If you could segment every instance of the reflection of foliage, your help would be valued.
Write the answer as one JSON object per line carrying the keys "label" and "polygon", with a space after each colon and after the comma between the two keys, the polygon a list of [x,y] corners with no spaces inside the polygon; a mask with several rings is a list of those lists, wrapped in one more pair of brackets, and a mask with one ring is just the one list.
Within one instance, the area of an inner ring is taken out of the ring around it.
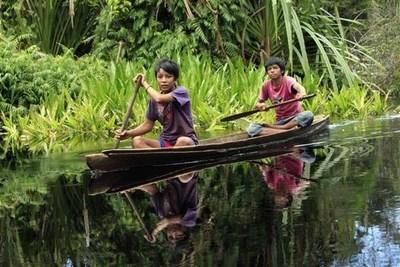
{"label": "reflection of foliage", "polygon": [[[139,225],[129,208],[123,201],[115,196],[105,197],[89,197],[85,196],[84,184],[88,177],[88,172],[79,174],[67,174],[48,179],[29,176],[19,177],[20,183],[10,179],[3,185],[0,200],[0,229],[8,235],[1,235],[0,244],[0,263],[5,266],[29,265],[34,266],[43,266],[49,263],[60,265],[64,263],[68,256],[75,263],[84,261],[123,264],[127,262],[127,254],[133,259],[142,259],[142,252],[136,249],[147,243],[142,237]],[[85,248],[85,231],[83,215],[83,198],[84,196],[89,217],[90,248]],[[38,179],[32,183],[31,179]],[[144,205],[139,201],[140,206]],[[137,236],[141,238],[131,238]]]}
{"label": "reflection of foliage", "polygon": [[[76,187],[66,191],[65,184],[67,180],[74,182],[74,176],[61,176],[57,181],[48,183],[53,187],[49,190],[47,189],[46,180],[42,178],[28,176],[26,179],[29,184],[18,184],[14,181],[9,181],[3,189],[1,203],[2,214],[5,214],[1,219],[3,226],[14,230],[9,232],[10,236],[2,245],[5,250],[9,250],[10,246],[16,246],[14,253],[20,253],[15,255],[8,255],[15,260],[29,263],[35,265],[37,261],[42,262],[62,262],[64,255],[64,251],[68,251],[81,241],[77,240],[74,234],[80,226],[73,222],[82,209],[77,202],[77,195]],[[48,249],[54,251],[54,259],[50,259],[41,253],[43,249]],[[8,184],[13,185],[18,188],[10,188]],[[8,262],[4,262],[6,266],[12,266]],[[34,182],[28,180],[38,179]],[[36,247],[31,245],[37,243]],[[52,201],[52,205],[47,204]],[[41,260],[40,255],[44,256]],[[4,192],[6,188],[8,192]],[[30,251],[28,255],[26,251]]]}
{"label": "reflection of foliage", "polygon": [[[360,249],[354,238],[356,231],[354,221],[360,226],[381,225],[390,219],[390,212],[377,213],[376,210],[393,210],[392,195],[399,192],[397,171],[400,167],[400,158],[398,148],[399,142],[383,138],[369,139],[362,138],[316,150],[317,160],[310,167],[310,177],[319,179],[320,183],[313,183],[302,199],[301,210],[297,206],[278,211],[271,209],[271,195],[261,177],[260,171],[251,164],[241,163],[211,168],[201,172],[198,186],[199,192],[201,216],[196,230],[192,232],[190,240],[191,250],[182,252],[174,252],[166,248],[163,242],[151,245],[144,241],[143,232],[128,205],[117,195],[86,197],[89,218],[91,246],[85,249],[85,233],[82,214],[84,190],[82,185],[87,177],[86,173],[58,175],[57,179],[39,180],[27,190],[25,180],[21,178],[21,184],[4,183],[0,196],[1,210],[0,227],[7,234],[0,237],[1,263],[24,264],[42,264],[50,262],[62,264],[69,255],[75,264],[86,258],[92,265],[126,265],[136,263],[142,266],[165,266],[180,262],[182,266],[214,265],[261,266],[330,266],[333,260],[347,259]],[[136,192],[135,202],[150,229],[157,220],[153,209],[144,193]],[[364,126],[350,124],[348,131],[336,133],[337,139],[347,139],[346,134]],[[384,224],[384,228],[391,236],[395,236],[395,229]],[[376,121],[383,127],[391,122],[385,121]]]}

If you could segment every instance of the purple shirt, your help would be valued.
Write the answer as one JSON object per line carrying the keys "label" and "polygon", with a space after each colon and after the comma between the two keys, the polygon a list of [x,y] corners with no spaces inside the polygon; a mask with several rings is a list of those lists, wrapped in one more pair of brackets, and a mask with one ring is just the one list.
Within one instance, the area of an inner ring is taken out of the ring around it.
{"label": "purple shirt", "polygon": [[176,140],[181,136],[191,137],[197,144],[197,138],[194,130],[191,109],[191,104],[187,90],[183,86],[179,86],[171,92],[174,101],[167,103],[158,103],[151,99],[149,103],[146,118],[152,121],[158,121],[163,125],[163,129],[160,137],[168,143],[175,144]]}
{"label": "purple shirt", "polygon": [[160,218],[164,218],[170,216],[181,215],[180,224],[186,227],[192,227],[196,225],[197,213],[197,176],[195,175],[188,183],[184,183],[180,182],[178,178],[175,178],[167,181],[167,186],[164,191],[158,192],[152,196],[152,202],[155,208],[157,213]]}

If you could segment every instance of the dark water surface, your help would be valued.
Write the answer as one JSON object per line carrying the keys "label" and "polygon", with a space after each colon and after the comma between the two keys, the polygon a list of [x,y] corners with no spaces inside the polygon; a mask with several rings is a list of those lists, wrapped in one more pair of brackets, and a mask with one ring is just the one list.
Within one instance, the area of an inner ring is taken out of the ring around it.
{"label": "dark water surface", "polygon": [[[400,115],[365,121],[349,121],[332,124],[329,135],[295,148],[290,152],[276,157],[223,165],[202,170],[194,175],[172,179],[143,187],[130,194],[133,207],[123,194],[87,194],[90,172],[86,170],[83,154],[54,155],[50,158],[1,167],[0,175],[0,266],[372,266],[400,266]],[[155,243],[146,242],[144,227],[151,233],[159,224]],[[138,220],[133,208],[137,209],[144,226]]]}

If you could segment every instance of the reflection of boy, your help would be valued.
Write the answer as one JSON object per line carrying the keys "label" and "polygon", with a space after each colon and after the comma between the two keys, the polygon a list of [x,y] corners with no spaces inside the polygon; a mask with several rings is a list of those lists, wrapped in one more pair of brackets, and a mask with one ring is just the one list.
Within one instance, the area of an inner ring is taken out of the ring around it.
{"label": "reflection of boy", "polygon": [[167,181],[167,186],[163,191],[159,191],[155,185],[150,185],[139,188],[147,192],[151,195],[151,200],[157,214],[161,219],[152,233],[153,239],[147,241],[155,242],[158,233],[165,229],[169,242],[173,245],[186,238],[185,229],[196,225],[197,213],[197,205],[198,201],[197,196],[197,178],[192,172]]}
{"label": "reflection of boy", "polygon": [[264,181],[265,181],[269,189],[273,190],[274,198],[274,204],[276,208],[281,209],[290,206],[294,195],[298,193],[302,188],[309,183],[305,181],[297,178],[295,178],[302,175],[304,164],[301,160],[298,159],[294,156],[289,154],[277,157],[276,163],[272,166],[266,165],[262,165],[260,168],[262,172]]}

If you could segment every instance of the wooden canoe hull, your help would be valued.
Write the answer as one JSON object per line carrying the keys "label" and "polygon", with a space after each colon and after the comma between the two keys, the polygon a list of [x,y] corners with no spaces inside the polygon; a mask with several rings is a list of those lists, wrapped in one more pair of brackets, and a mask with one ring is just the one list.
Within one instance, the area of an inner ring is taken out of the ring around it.
{"label": "wooden canoe hull", "polygon": [[240,133],[218,138],[202,140],[199,145],[195,146],[154,149],[118,149],[106,150],[101,153],[88,155],[86,156],[87,164],[91,170],[110,171],[122,170],[137,166],[150,166],[177,165],[202,161],[213,159],[217,160],[237,154],[272,148],[288,146],[324,132],[328,129],[329,121],[329,116],[316,116],[312,125],[305,128],[298,128],[267,136],[260,136],[249,138],[245,132]]}
{"label": "wooden canoe hull", "polygon": [[280,155],[292,152],[292,148],[280,149],[272,149],[260,150],[242,154],[241,153],[228,157],[217,159],[212,159],[195,162],[189,162],[176,165],[150,166],[137,166],[126,170],[110,171],[106,172],[102,171],[98,171],[94,172],[88,184],[88,195],[95,195],[105,193],[116,193],[134,188],[140,186],[157,182],[175,177],[189,172],[198,171],[208,168],[226,164],[230,164],[236,162],[253,160]]}

